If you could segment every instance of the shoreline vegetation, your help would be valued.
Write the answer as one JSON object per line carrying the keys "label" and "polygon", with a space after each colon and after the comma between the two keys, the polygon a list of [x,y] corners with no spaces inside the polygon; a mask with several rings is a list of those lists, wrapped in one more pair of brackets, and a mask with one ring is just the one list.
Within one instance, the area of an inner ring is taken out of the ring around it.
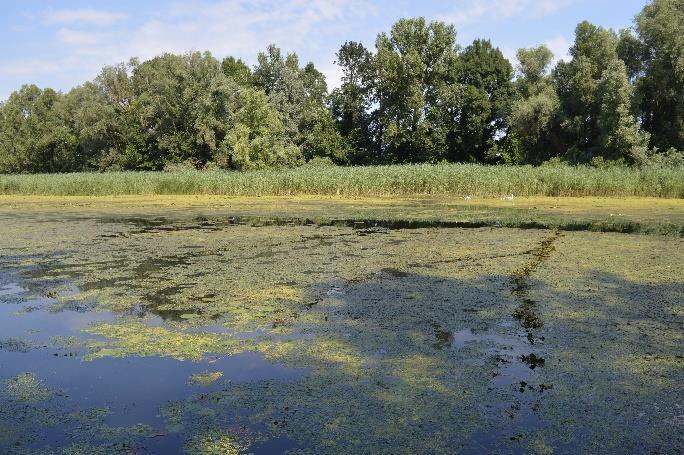
{"label": "shoreline vegetation", "polygon": [[[232,56],[215,57],[211,52],[166,53],[144,61],[133,57],[126,63],[104,66],[97,77],[65,92],[26,84],[0,103],[0,174],[89,172],[154,171],[183,167],[246,171],[277,169],[283,176],[260,179],[215,173],[195,177],[113,177],[123,183],[106,185],[122,191],[240,194],[329,194],[350,176],[352,188],[339,190],[345,194],[442,194],[505,192],[536,195],[586,194],[682,196],[681,189],[662,184],[659,173],[623,171],[632,181],[617,185],[609,170],[607,183],[583,183],[587,170],[551,183],[528,178],[527,169],[492,188],[468,176],[474,186],[455,186],[451,174],[462,178],[461,168],[433,167],[434,179],[415,166],[387,173],[383,168],[331,172],[331,179],[312,184],[306,171],[284,171],[280,169],[321,162],[347,166],[368,166],[447,162],[514,165],[541,165],[548,162],[601,167],[684,168],[684,45],[684,11],[681,0],[652,0],[636,15],[633,27],[615,30],[585,21],[577,25],[568,58],[558,60],[546,45],[518,49],[514,63],[490,40],[478,38],[471,43],[459,43],[455,25],[419,17],[399,19],[386,31],[378,33],[373,48],[352,40],[342,43],[334,57],[341,76],[339,87],[329,87],[323,72],[273,43],[257,55],[254,66]],[[72,177],[77,195],[81,186],[111,178],[86,176],[79,180]],[[529,191],[517,188],[520,181],[534,185]],[[406,183],[406,175],[417,177],[418,182]]]}
{"label": "shoreline vegetation", "polygon": [[118,172],[96,173],[30,174],[0,174],[0,195],[84,196],[153,195],[279,196],[332,196],[355,197],[396,196],[447,196],[460,198],[489,197],[645,197],[684,199],[684,168],[644,168],[617,166],[600,168],[585,166],[551,165],[543,166],[491,166],[472,164],[422,164],[354,167],[324,166],[304,166],[296,168],[282,168],[245,172],[210,170],[187,170],[168,172]]}

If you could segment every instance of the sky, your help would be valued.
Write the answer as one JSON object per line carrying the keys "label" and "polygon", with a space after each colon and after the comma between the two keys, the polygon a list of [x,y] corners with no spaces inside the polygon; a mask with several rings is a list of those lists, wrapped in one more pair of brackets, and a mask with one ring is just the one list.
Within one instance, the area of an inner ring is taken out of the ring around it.
{"label": "sky", "polygon": [[488,38],[512,61],[518,48],[547,44],[558,58],[565,58],[572,42],[575,26],[583,20],[614,29],[629,27],[648,0],[274,0],[199,0],[181,1],[136,0],[100,1],[66,0],[0,0],[0,101],[26,82],[65,91],[95,77],[103,66],[124,62],[133,56],[144,60],[166,52],[209,51],[219,59],[231,54],[253,65],[259,52],[271,43],[298,54],[302,63],[312,61],[327,76],[329,87],[338,85],[341,72],[334,62],[336,52],[344,41],[360,41],[372,50],[377,33],[388,30],[398,18],[423,16],[427,19],[450,22],[456,26],[458,43],[463,47],[477,38]]}

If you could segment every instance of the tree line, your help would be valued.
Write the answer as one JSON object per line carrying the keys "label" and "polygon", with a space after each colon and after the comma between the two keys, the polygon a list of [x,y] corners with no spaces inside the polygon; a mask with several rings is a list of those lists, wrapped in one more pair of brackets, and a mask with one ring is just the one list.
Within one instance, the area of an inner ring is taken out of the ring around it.
{"label": "tree line", "polygon": [[518,50],[516,69],[489,40],[479,39],[464,47],[457,45],[455,27],[440,21],[428,22],[424,18],[400,19],[388,33],[379,33],[372,50],[357,42],[344,42],[335,57],[344,74],[340,87],[328,92],[325,77],[311,62],[303,66],[295,53],[284,53],[273,44],[260,54],[253,68],[231,56],[220,61],[208,53],[167,54],[142,62],[132,58],[128,63],[105,67],[95,79],[65,93],[26,84],[0,105],[0,173],[70,172],[88,170],[158,170],[175,165],[245,170],[276,166],[292,166],[314,160],[350,165],[429,162],[540,163],[550,160],[595,164],[676,165],[684,161],[684,0],[653,0],[637,15],[634,28],[614,31],[584,21],[577,26],[569,60],[553,64],[554,56],[546,46]]}

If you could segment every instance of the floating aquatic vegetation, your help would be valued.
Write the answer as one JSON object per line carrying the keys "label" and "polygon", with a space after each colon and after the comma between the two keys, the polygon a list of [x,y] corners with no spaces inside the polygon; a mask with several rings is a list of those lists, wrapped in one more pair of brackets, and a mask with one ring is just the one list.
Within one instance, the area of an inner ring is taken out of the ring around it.
{"label": "floating aquatic vegetation", "polygon": [[[5,337],[24,337],[23,327],[45,318],[44,348],[20,355],[2,350],[0,356],[53,355],[56,349],[76,349],[77,358],[54,358],[55,376],[39,375],[46,383],[113,363],[124,380],[147,368],[165,380],[148,394],[161,393],[163,400],[144,405],[137,387],[121,388],[117,381],[105,383],[121,397],[107,416],[75,402],[71,408],[58,399],[25,407],[22,422],[13,422],[19,403],[3,396],[0,428],[10,428],[12,442],[22,434],[44,437],[43,423],[69,426],[54,451],[69,450],[94,453],[115,447],[164,453],[165,444],[196,450],[242,450],[255,453],[283,452],[265,444],[283,439],[294,453],[398,453],[507,452],[620,452],[621,443],[637,454],[677,447],[676,416],[683,414],[670,397],[678,395],[681,336],[681,256],[672,254],[683,246],[680,238],[570,232],[550,243],[555,234],[544,230],[436,228],[424,223],[311,226],[306,223],[266,223],[260,228],[230,222],[214,214],[202,220],[154,219],[149,229],[143,219],[118,223],[111,212],[107,224],[93,214],[65,221],[63,215],[41,221],[57,234],[53,240],[25,227],[32,216],[2,218],[13,239],[0,238],[0,272],[12,270],[11,280],[39,295],[56,288],[60,292],[31,313],[17,314],[15,304],[3,327],[17,330]],[[281,379],[249,373],[254,358],[233,356],[247,351],[300,373]],[[134,421],[104,429],[105,421],[117,421],[142,408],[137,418],[150,427],[136,427]],[[33,265],[14,259],[24,249],[34,254]],[[223,374],[207,387],[192,386]],[[75,295],[63,292],[69,285],[77,288]],[[71,305],[67,302],[88,302],[89,306]],[[249,427],[249,436],[236,430]]]}
{"label": "floating aquatic vegetation", "polygon": [[32,344],[25,340],[16,338],[6,338],[4,339],[0,339],[0,350],[11,352],[21,352],[25,353],[30,351],[33,347]]}
{"label": "floating aquatic vegetation", "polygon": [[216,432],[212,432],[194,436],[190,440],[186,445],[185,450],[188,455],[238,455],[247,453],[246,448],[236,441],[233,436]]}
{"label": "floating aquatic vegetation", "polygon": [[246,340],[241,340],[212,333],[186,333],[171,329],[149,326],[134,319],[119,323],[96,323],[84,329],[85,333],[107,338],[109,341],[92,341],[87,344],[91,352],[83,358],[89,360],[106,357],[151,356],[171,357],[180,360],[199,360],[209,353],[219,353],[226,355],[246,351],[250,343]]}
{"label": "floating aquatic vegetation", "polygon": [[84,339],[74,336],[54,336],[50,338],[50,344],[55,347],[59,348],[68,349],[79,348],[84,347]]}
{"label": "floating aquatic vegetation", "polygon": [[102,444],[74,443],[63,449],[60,453],[63,455],[127,455],[131,453],[135,453],[135,446],[122,443],[118,444]]}
{"label": "floating aquatic vegetation", "polygon": [[189,379],[188,383],[192,385],[205,386],[211,385],[223,377],[223,372],[219,371],[207,371],[199,373],[193,374]]}
{"label": "floating aquatic vegetation", "polygon": [[17,437],[16,433],[10,428],[4,427],[0,427],[0,444],[3,444],[10,445],[12,441],[16,439]]}
{"label": "floating aquatic vegetation", "polygon": [[187,424],[191,427],[198,421],[203,419],[216,417],[217,413],[216,410],[197,402],[190,401],[186,402],[181,401],[177,401],[164,405],[160,410],[160,416],[164,419],[167,431],[171,433],[178,433],[184,430]]}
{"label": "floating aquatic vegetation", "polygon": [[46,387],[44,383],[32,373],[31,372],[21,373],[5,381],[5,391],[10,398],[20,402],[31,403],[35,403],[47,400],[52,396],[53,391]]}

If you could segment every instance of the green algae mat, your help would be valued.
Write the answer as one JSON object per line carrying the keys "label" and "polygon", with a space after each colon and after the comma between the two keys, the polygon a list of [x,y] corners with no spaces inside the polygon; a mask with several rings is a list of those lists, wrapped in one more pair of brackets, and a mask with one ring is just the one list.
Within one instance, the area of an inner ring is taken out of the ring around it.
{"label": "green algae mat", "polygon": [[231,217],[250,218],[260,218],[262,222],[340,224],[364,221],[368,225],[393,223],[394,227],[506,227],[555,229],[559,230],[684,235],[684,199],[571,197],[514,197],[510,195],[499,198],[399,197],[354,198],[350,197],[229,197],[198,195],[154,196],[74,196],[66,197],[44,196],[0,196],[0,213],[10,216],[46,214],[50,216],[67,214],[78,217],[137,217],[142,214],[177,220],[195,217],[219,217],[218,222]]}
{"label": "green algae mat", "polygon": [[162,197],[78,198],[0,197],[0,454],[272,454],[430,454],[535,453],[678,454],[684,449],[684,207],[680,200],[638,199],[524,199],[504,200]]}

